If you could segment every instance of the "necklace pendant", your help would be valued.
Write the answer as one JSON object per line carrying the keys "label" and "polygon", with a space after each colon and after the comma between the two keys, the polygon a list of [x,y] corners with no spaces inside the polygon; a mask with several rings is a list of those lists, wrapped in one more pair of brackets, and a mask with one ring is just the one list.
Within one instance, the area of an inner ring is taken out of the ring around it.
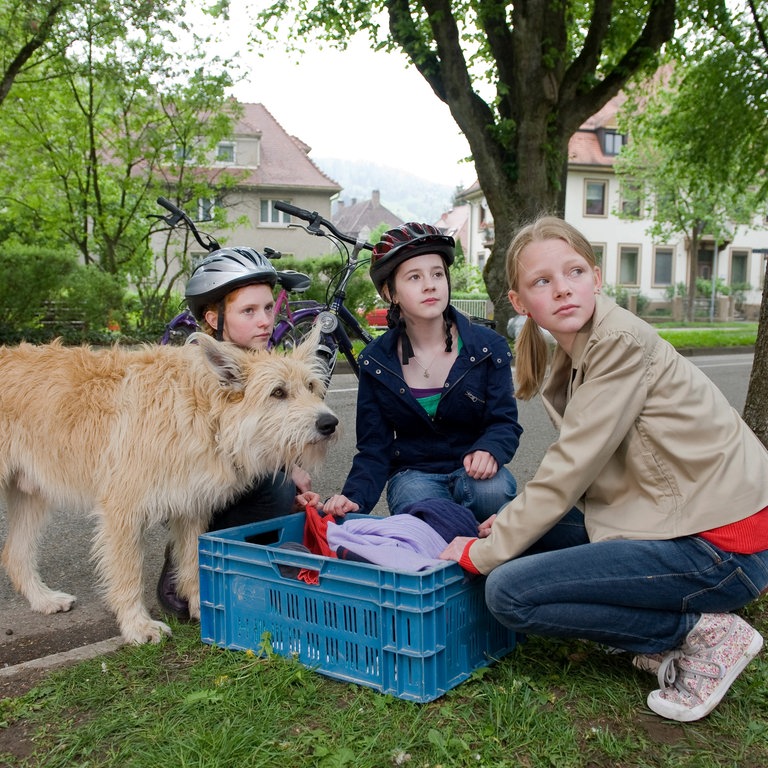
{"label": "necklace pendant", "polygon": [[424,378],[428,379],[430,376],[429,377],[429,373],[426,369],[423,374]]}

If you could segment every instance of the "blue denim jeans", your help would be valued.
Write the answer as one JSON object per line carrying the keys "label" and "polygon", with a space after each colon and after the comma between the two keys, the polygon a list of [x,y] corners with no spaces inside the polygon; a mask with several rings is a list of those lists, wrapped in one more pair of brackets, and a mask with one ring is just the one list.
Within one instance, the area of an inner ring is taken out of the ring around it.
{"label": "blue denim jeans", "polygon": [[387,487],[387,501],[390,514],[399,514],[407,504],[430,498],[437,498],[451,500],[470,509],[478,521],[482,522],[495,513],[505,504],[516,497],[516,480],[506,467],[501,467],[493,477],[485,480],[470,479],[463,467],[448,474],[428,473],[410,469],[401,471],[389,479]]}
{"label": "blue denim jeans", "polygon": [[696,535],[669,540],[611,540],[589,544],[580,511],[574,510],[524,554],[495,568],[486,580],[486,602],[501,623],[524,634],[583,638],[636,653],[655,653],[680,647],[702,613],[726,613],[741,608],[759,596],[768,586],[768,550],[750,556],[724,552]]}

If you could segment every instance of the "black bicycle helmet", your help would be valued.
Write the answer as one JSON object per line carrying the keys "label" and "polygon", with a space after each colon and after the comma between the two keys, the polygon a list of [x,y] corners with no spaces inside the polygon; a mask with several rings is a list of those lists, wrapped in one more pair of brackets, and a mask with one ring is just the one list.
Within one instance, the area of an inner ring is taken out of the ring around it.
{"label": "black bicycle helmet", "polygon": [[249,247],[225,247],[212,252],[197,266],[186,286],[185,297],[190,310],[198,321],[202,321],[205,308],[223,300],[225,296],[235,289],[252,284],[266,284],[274,288],[278,278],[276,270],[268,258]]}
{"label": "black bicycle helmet", "polygon": [[374,246],[371,258],[370,275],[377,290],[381,296],[383,286],[401,263],[413,257],[427,253],[436,253],[444,259],[447,267],[452,265],[455,255],[455,242],[453,238],[443,234],[433,225],[411,222],[385,232],[378,243]]}

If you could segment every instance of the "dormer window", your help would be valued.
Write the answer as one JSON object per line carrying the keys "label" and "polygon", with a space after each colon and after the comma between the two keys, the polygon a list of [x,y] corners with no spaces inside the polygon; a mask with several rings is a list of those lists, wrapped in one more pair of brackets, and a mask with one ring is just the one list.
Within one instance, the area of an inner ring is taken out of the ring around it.
{"label": "dormer window", "polygon": [[218,142],[216,150],[216,162],[222,163],[233,164],[235,163],[235,146],[234,142]]}
{"label": "dormer window", "polygon": [[603,152],[606,156],[614,156],[618,155],[623,145],[626,143],[625,136],[614,129],[603,128],[598,130],[598,134],[601,144]]}

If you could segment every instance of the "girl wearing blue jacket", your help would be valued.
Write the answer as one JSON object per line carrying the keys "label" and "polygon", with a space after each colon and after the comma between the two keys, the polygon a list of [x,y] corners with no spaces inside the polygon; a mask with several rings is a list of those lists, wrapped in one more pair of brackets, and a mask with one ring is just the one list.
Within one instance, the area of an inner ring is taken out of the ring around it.
{"label": "girl wearing blue jacket", "polygon": [[389,302],[388,331],[365,348],[359,359],[361,368],[357,405],[357,453],[341,494],[327,500],[322,509],[339,517],[349,512],[371,513],[386,484],[389,512],[396,515],[407,504],[427,498],[446,498],[471,509],[478,521],[483,521],[516,495],[516,482],[505,465],[513,458],[523,429],[518,422],[511,373],[511,355],[507,341],[494,331],[472,323],[450,306],[449,266],[454,262],[454,240],[429,224],[409,223],[386,232],[372,252],[370,275],[380,295]]}

